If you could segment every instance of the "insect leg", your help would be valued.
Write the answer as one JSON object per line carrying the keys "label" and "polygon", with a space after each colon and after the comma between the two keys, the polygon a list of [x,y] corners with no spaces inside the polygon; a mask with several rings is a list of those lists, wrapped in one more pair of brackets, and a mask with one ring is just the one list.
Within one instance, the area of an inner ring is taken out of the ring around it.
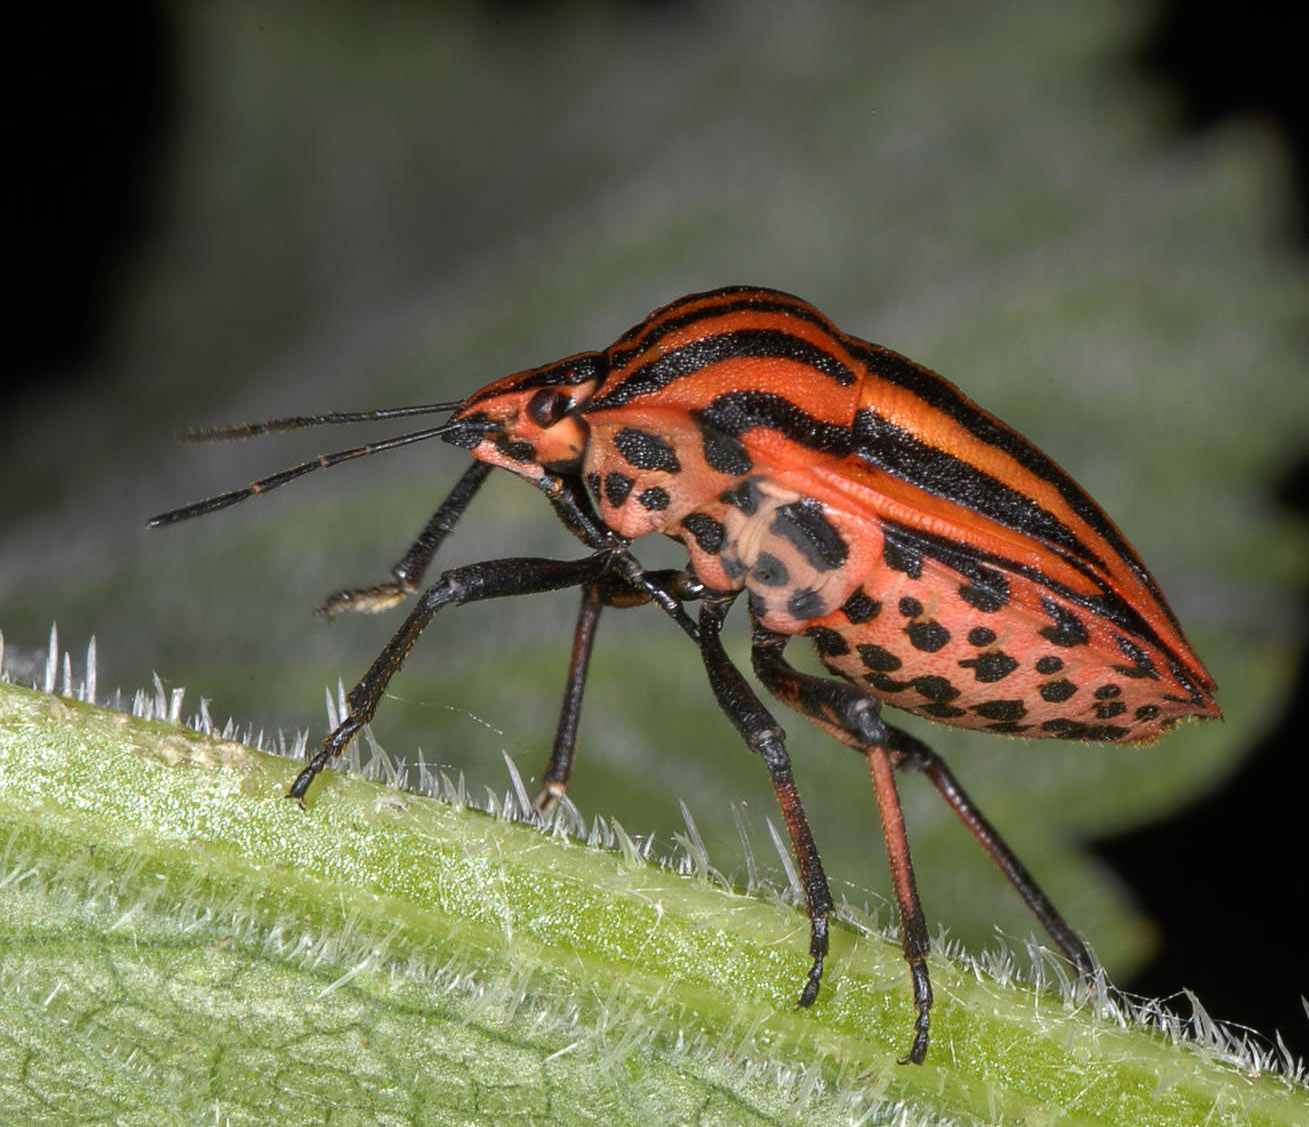
{"label": "insect leg", "polygon": [[[543,786],[533,805],[541,814],[548,814],[566,792],[573,762],[584,687],[601,609],[606,606],[622,608],[643,605],[651,600],[647,591],[632,586],[619,576],[611,574],[583,589],[563,700],[550,757],[543,775]],[[648,578],[683,602],[701,597],[702,585],[687,571],[660,570],[645,573]]]}
{"label": "insect leg", "polygon": [[1088,981],[1095,981],[1097,965],[1088,947],[1065,920],[1025,867],[965,791],[940,756],[920,740],[896,728],[888,726],[889,743],[896,766],[907,770],[920,771],[927,776],[950,807],[1000,869],[1031,910],[1066,957]]}
{"label": "insect leg", "polygon": [[811,1005],[817,996],[828,946],[828,921],[834,906],[828,883],[800,798],[784,741],[786,735],[727,656],[720,639],[720,628],[732,597],[706,597],[700,616],[700,648],[708,676],[719,705],[751,749],[764,759],[789,833],[805,896],[810,925],[810,953],[812,962],[798,1002],[802,1007]]}
{"label": "insect leg", "polygon": [[563,701],[549,759],[542,777],[542,788],[534,803],[538,813],[549,814],[566,792],[573,762],[584,688],[602,604],[597,585],[591,582],[584,587],[574,637]]}
{"label": "insect leg", "polygon": [[347,697],[349,712],[292,784],[287,796],[301,801],[315,777],[328,764],[373,717],[385,689],[432,618],[445,607],[493,598],[551,591],[590,583],[616,564],[614,553],[606,551],[574,561],[533,558],[510,558],[468,565],[447,571],[423,594],[412,611]]}
{"label": "insect leg", "polygon": [[903,952],[909,967],[917,1015],[911,1047],[902,1062],[922,1063],[927,1052],[933,995],[926,963],[930,943],[912,864],[902,810],[894,778],[894,763],[887,728],[880,715],[880,702],[854,685],[800,673],[788,664],[782,654],[787,637],[755,626],[752,653],[753,668],[770,692],[800,713],[809,717],[835,737],[864,753],[872,776],[898,906]]}
{"label": "insect leg", "polygon": [[[533,482],[546,495],[564,526],[586,545],[595,549],[622,548],[615,560],[614,571],[632,587],[645,593],[646,597],[654,602],[694,641],[699,643],[699,629],[683,608],[682,596],[658,583],[626,549],[627,542],[603,524],[579,483],[551,474]],[[699,582],[687,576],[696,593],[690,597],[698,597],[701,587]]]}
{"label": "insect leg", "polygon": [[343,612],[375,613],[388,609],[419,589],[426,571],[435,553],[463,515],[468,505],[492,469],[490,464],[475,460],[464,473],[402,558],[391,569],[392,581],[366,587],[351,588],[333,593],[318,610],[329,622]]}

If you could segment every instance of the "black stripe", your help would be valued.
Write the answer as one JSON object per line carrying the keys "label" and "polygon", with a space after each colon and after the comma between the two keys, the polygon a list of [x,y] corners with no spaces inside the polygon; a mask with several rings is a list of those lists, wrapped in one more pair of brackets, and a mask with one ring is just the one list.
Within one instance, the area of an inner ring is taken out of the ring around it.
{"label": "black stripe", "polygon": [[936,496],[951,500],[1004,526],[1051,545],[1055,545],[1107,572],[1106,564],[1061,521],[1020,492],[954,456],[930,445],[864,407],[854,414],[854,452],[867,462]]}
{"label": "black stripe", "polygon": [[[829,319],[807,302],[785,292],[747,287],[728,287],[704,294],[691,295],[658,310],[626,332],[607,351],[612,367],[618,370],[642,351],[654,347],[673,333],[700,322],[740,313],[778,313],[813,324],[839,341],[842,336]],[[744,295],[738,300],[700,306],[696,304],[705,300],[735,293]]]}
{"label": "black stripe", "polygon": [[741,329],[713,335],[671,351],[630,371],[593,398],[581,409],[586,412],[626,405],[641,396],[655,393],[680,379],[723,361],[741,358],[790,361],[804,365],[825,376],[841,387],[855,383],[855,373],[831,354],[803,339],[776,329]]}
{"label": "black stripe", "polygon": [[[646,330],[660,328],[670,322],[678,326],[692,323],[700,318],[717,315],[722,311],[734,312],[759,308],[782,311],[789,311],[797,308],[821,317],[811,305],[797,296],[781,291],[746,285],[733,285],[688,295],[657,308],[618,338],[613,347],[630,344]],[[742,295],[740,300],[709,305],[705,308],[690,308],[733,295]]]}
{"label": "black stripe", "polygon": [[609,370],[606,356],[598,351],[577,354],[555,363],[519,373],[519,378],[509,387],[490,385],[466,400],[462,409],[466,410],[477,403],[517,391],[546,387],[559,387],[576,386],[587,382],[603,380]]}
{"label": "black stripe", "polygon": [[810,449],[836,456],[843,456],[851,453],[851,437],[849,429],[814,418],[783,396],[765,392],[737,391],[717,396],[702,413],[701,419],[734,439],[756,427],[763,427],[779,431],[791,441]]}
{"label": "black stripe", "polygon": [[687,295],[658,307],[620,336],[615,342],[614,347],[628,343],[638,336],[642,331],[675,314],[676,310],[684,307],[735,293],[745,294],[759,292],[756,287],[745,285],[733,285]]}
{"label": "black stripe", "polygon": [[1103,579],[1089,568],[1070,560],[1069,564],[1083,573],[1099,590],[1100,594],[1090,595],[1074,591],[1052,579],[1037,568],[939,536],[888,521],[883,523],[884,536],[934,559],[971,580],[987,567],[1024,577],[1095,616],[1105,619],[1123,630],[1140,638],[1166,655],[1176,656],[1134,608],[1111,590]]}
{"label": "black stripe", "polygon": [[913,393],[927,405],[942,412],[980,440],[1002,450],[1035,476],[1055,487],[1070,509],[1101,535],[1154,596],[1174,626],[1181,627],[1150,573],[1135,552],[1096,504],[1076,482],[1051,459],[1016,432],[988,415],[948,380],[901,355],[852,337],[846,337],[845,345],[878,376]]}

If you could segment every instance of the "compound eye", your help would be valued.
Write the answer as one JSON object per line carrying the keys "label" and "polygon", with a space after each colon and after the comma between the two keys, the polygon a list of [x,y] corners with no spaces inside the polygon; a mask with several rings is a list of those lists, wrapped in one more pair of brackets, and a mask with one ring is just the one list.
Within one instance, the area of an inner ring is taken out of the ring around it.
{"label": "compound eye", "polygon": [[564,417],[571,405],[571,400],[568,394],[556,388],[542,388],[533,394],[526,407],[526,413],[529,419],[539,427],[548,428]]}

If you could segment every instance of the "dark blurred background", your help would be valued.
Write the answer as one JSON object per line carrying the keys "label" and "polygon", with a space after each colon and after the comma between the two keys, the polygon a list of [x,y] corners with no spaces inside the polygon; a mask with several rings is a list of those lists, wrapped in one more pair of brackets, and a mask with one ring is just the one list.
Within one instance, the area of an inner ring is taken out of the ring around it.
{"label": "dark blurred background", "polygon": [[[321,726],[322,686],[357,675],[395,623],[349,620],[328,631],[307,613],[332,588],[381,578],[459,471],[456,451],[415,451],[340,470],[201,524],[146,534],[144,517],[373,432],[177,450],[167,437],[178,425],[456,397],[505,372],[606,343],[654,306],[690,290],[742,280],[783,287],[814,300],[844,326],[937,367],[1056,456],[1105,504],[1151,563],[1221,685],[1226,725],[1182,730],[1148,752],[1073,749],[931,735],[1128,988],[1161,997],[1192,989],[1211,1013],[1309,1051],[1303,928],[1302,736],[1291,734],[1306,691],[1304,521],[1309,506],[1304,314],[1309,162],[1300,62],[1280,5],[996,4],[764,5],[618,1],[608,4],[96,6],[11,19],[9,380],[0,428],[7,488],[0,502],[0,623],[16,677],[38,664],[52,618],[75,655],[96,634],[103,682],[133,690],[158,674],[259,727]],[[606,623],[579,767],[578,805],[666,839],[678,831],[677,797],[687,798],[725,869],[739,852],[729,803],[769,815],[767,785],[713,717],[677,639],[637,617]],[[531,775],[548,745],[572,607],[563,600],[463,616],[400,680],[377,734],[398,757],[415,747],[480,784],[503,787],[502,746]],[[974,948],[1032,931],[1008,897],[926,797],[908,798],[929,917]],[[829,869],[855,902],[884,887],[872,803],[853,786],[855,765],[789,720]],[[507,483],[475,509],[455,558],[571,549],[531,496]],[[722,773],[698,754],[708,732],[726,745]],[[1095,839],[1096,863],[1072,838]]]}

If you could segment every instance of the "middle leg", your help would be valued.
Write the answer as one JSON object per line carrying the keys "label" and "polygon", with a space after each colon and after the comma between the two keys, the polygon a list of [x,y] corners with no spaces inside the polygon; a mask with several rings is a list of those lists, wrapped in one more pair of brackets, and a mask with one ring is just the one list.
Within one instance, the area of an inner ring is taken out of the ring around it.
{"label": "middle leg", "polygon": [[[583,588],[564,692],[552,748],[542,779],[542,788],[534,803],[535,810],[547,816],[566,793],[573,765],[584,690],[601,610],[605,607],[624,608],[647,604],[652,599],[644,589],[632,585],[622,576],[611,574]],[[703,592],[702,584],[688,571],[658,570],[645,573],[646,578],[681,602],[699,599]]]}
{"label": "middle leg", "polygon": [[790,838],[804,892],[810,924],[810,951],[812,963],[798,1003],[805,1008],[816,1000],[828,947],[828,922],[835,906],[816,845],[802,805],[785,744],[785,734],[727,655],[720,638],[721,625],[734,596],[706,595],[700,618],[700,646],[705,668],[718,703],[752,751],[760,755],[766,764]]}

